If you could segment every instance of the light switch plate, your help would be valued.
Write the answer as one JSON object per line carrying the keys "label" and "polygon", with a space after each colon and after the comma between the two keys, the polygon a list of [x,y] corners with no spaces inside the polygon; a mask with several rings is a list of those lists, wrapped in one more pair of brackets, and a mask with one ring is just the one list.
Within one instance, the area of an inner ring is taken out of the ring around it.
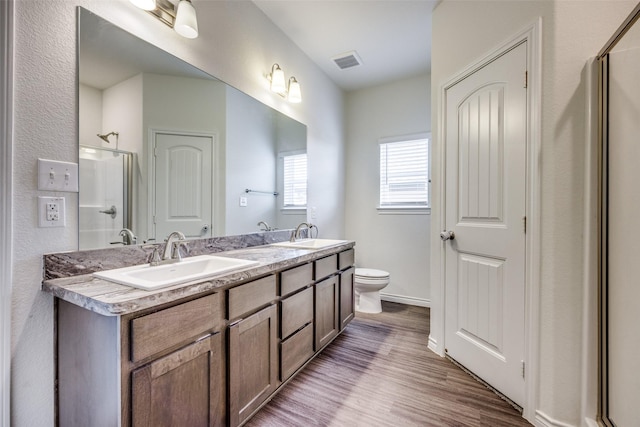
{"label": "light switch plate", "polygon": [[42,159],[38,159],[38,189],[42,190],[72,192],[78,192],[78,164],[76,163],[58,161]]}
{"label": "light switch plate", "polygon": [[39,227],[43,228],[58,227],[65,227],[66,223],[65,210],[65,197],[48,197],[38,196],[38,219]]}

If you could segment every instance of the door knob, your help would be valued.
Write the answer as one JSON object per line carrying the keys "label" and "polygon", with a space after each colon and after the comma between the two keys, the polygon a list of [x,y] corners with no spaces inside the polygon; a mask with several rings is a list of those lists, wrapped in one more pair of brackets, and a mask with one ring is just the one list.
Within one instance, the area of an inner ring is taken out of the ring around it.
{"label": "door knob", "polygon": [[442,241],[453,240],[455,237],[455,235],[453,231],[449,231],[445,230],[440,233],[440,237]]}
{"label": "door knob", "polygon": [[209,226],[208,224],[204,224],[201,230],[201,234],[206,234],[209,230]]}

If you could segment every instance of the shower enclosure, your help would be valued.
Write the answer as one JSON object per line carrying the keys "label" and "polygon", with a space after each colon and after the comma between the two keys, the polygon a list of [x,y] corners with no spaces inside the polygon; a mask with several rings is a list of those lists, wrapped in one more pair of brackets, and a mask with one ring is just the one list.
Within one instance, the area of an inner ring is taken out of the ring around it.
{"label": "shower enclosure", "polygon": [[125,228],[132,229],[133,171],[134,155],[129,152],[98,147],[80,146],[79,157],[79,250],[103,248],[112,245],[125,244],[125,239],[118,234]]}

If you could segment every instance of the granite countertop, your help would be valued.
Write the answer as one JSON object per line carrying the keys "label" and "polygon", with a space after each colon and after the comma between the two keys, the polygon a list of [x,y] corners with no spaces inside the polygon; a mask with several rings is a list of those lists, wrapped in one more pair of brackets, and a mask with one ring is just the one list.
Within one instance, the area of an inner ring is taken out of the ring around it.
{"label": "granite countertop", "polygon": [[344,243],[317,250],[299,249],[265,245],[219,252],[215,252],[215,256],[223,256],[258,261],[258,265],[245,270],[238,271],[151,291],[138,289],[97,278],[90,274],[84,274],[59,278],[45,278],[42,285],[42,290],[56,297],[102,315],[111,316],[123,315],[196,295],[217,289],[225,289],[237,284],[319,258],[351,248],[356,244],[352,240]]}

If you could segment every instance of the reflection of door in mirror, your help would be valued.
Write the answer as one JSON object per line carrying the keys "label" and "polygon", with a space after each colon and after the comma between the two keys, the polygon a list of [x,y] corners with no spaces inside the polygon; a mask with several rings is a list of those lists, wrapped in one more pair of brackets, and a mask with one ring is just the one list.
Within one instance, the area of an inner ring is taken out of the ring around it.
{"label": "reflection of door in mirror", "polygon": [[117,244],[125,244],[119,233],[123,228],[132,228],[130,214],[131,176],[132,154],[127,152],[90,147],[81,147],[79,159],[80,190],[79,203],[79,246],[81,250],[102,248]]}
{"label": "reflection of door in mirror", "polygon": [[149,192],[155,196],[151,203],[154,213],[149,235],[159,241],[174,231],[181,231],[189,238],[202,238],[211,237],[213,219],[212,198],[212,180],[214,140],[212,135],[183,134],[178,132],[166,132],[152,131],[153,148],[149,152],[154,153],[152,170],[153,178],[149,180],[155,185]]}

